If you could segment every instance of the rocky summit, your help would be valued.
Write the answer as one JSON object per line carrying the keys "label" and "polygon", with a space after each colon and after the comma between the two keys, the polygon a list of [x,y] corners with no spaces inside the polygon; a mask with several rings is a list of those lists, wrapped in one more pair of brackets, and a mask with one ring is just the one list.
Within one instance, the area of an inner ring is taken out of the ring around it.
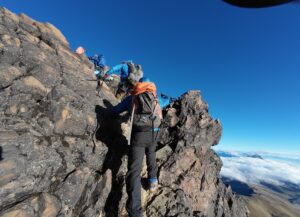
{"label": "rocky summit", "polygon": [[[126,136],[128,115],[124,114],[116,118],[109,115],[110,108],[118,103],[114,95],[114,85],[103,83],[99,95],[95,93],[96,84],[93,72],[93,65],[86,57],[75,54],[70,48],[66,39],[58,29],[49,23],[40,23],[23,14],[17,15],[0,6],[0,179],[0,216],[5,217],[79,217],[108,217],[127,216],[125,206],[127,198],[125,180],[127,169],[127,143]],[[208,105],[202,98],[199,91],[189,91],[180,97],[164,110],[164,119],[159,138],[160,142],[157,151],[159,190],[155,193],[149,193],[146,188],[142,188],[142,199],[144,216],[203,217],[247,217],[249,212],[243,201],[233,194],[230,188],[225,186],[218,176],[222,165],[220,158],[210,147],[218,143],[222,129],[220,122],[211,118],[208,112]],[[142,183],[145,184],[146,166],[142,172]]]}

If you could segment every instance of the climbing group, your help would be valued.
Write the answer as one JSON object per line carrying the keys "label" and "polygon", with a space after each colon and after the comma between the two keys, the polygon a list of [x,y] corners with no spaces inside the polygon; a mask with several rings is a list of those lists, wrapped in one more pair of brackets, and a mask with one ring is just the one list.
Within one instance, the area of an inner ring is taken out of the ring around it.
{"label": "climbing group", "polygon": [[[140,177],[144,155],[146,154],[146,158],[148,177],[148,189],[150,193],[154,193],[158,188],[158,181],[157,176],[158,168],[156,162],[156,154],[157,140],[162,118],[162,108],[166,107],[174,99],[163,94],[157,95],[155,83],[151,82],[149,78],[145,77],[141,65],[135,64],[132,60],[124,61],[117,65],[111,68],[107,66],[103,55],[95,55],[89,58],[94,65],[94,71],[98,82],[97,91],[101,91],[101,82],[108,82],[119,76],[120,80],[116,93],[116,97],[122,101],[111,109],[111,114],[115,116],[127,110],[130,115],[129,134],[127,139],[129,147],[128,158],[128,171],[126,177],[126,184],[128,199],[126,207],[129,217],[142,217],[141,198],[141,177]],[[76,49],[76,54],[83,55],[85,51],[82,47]]]}
{"label": "climbing group", "polygon": [[[136,64],[131,60],[123,61],[119,64],[111,68],[107,65],[103,54],[95,54],[92,56],[88,56],[88,59],[93,63],[94,67],[94,73],[96,77],[97,81],[97,86],[96,90],[100,92],[102,82],[112,82],[115,78],[119,77],[120,81],[118,85],[118,88],[116,92],[116,98],[121,100],[130,94],[133,88],[137,82],[151,82],[149,78],[144,76],[141,64]],[[157,98],[161,107],[164,108],[169,105],[171,101],[175,99],[162,93],[158,95],[157,94]],[[75,52],[80,55],[84,55],[86,52],[83,47],[78,47]]]}

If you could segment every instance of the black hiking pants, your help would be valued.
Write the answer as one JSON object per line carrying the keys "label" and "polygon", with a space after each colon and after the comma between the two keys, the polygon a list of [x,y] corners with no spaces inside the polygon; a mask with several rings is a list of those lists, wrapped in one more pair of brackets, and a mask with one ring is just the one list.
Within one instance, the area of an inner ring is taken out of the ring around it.
{"label": "black hiking pants", "polygon": [[[156,141],[153,141],[153,136],[152,132],[136,132],[132,136],[132,140],[130,148],[129,146],[128,167],[128,171],[126,177],[126,183],[128,198],[127,204],[126,206],[129,217],[142,217],[141,198],[141,179],[140,175],[141,173],[144,154],[146,154],[147,170],[148,174],[148,178],[157,178],[157,170],[158,170],[156,162],[156,156],[155,152],[156,146]],[[153,133],[156,137],[157,132]]]}

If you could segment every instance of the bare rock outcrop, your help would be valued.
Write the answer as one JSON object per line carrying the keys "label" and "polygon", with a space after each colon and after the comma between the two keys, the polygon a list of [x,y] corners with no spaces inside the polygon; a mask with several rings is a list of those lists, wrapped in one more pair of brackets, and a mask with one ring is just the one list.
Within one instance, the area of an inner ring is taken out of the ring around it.
{"label": "bare rock outcrop", "polygon": [[[7,217],[21,216],[35,217],[74,216],[99,217],[126,216],[125,205],[127,199],[125,181],[127,166],[127,144],[123,131],[122,122],[126,121],[126,114],[117,119],[112,119],[108,114],[110,107],[118,103],[109,86],[104,83],[99,96],[95,94],[96,82],[91,82],[93,75],[93,66],[86,57],[78,55],[72,52],[64,35],[51,24],[38,22],[23,14],[19,16],[0,6],[0,156],[0,216]],[[222,164],[220,159],[210,147],[217,144],[221,136],[222,128],[218,120],[213,120],[208,113],[208,105],[201,97],[199,91],[190,91],[180,97],[167,108],[163,125],[160,135],[160,143],[157,153],[160,187],[158,192],[151,194],[143,189],[143,206],[146,216],[200,216],[239,217],[248,216],[248,211],[244,203],[232,193],[231,189],[223,184],[219,177]],[[145,168],[142,175],[146,177]]]}

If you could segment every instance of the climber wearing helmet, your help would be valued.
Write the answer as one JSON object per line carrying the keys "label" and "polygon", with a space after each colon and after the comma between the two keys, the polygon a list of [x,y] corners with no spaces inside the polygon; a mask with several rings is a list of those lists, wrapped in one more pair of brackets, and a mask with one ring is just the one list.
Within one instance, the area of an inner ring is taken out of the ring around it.
{"label": "climber wearing helmet", "polygon": [[[113,77],[107,76],[106,73],[110,68],[106,65],[106,62],[104,57],[101,53],[100,55],[96,54],[93,56],[89,56],[88,58],[94,65],[94,73],[96,76],[97,80],[97,84],[96,91],[99,92],[101,86],[103,81],[108,81],[113,80]],[[81,55],[85,54],[86,50],[82,47],[80,46],[76,49],[76,53],[81,56]]]}
{"label": "climber wearing helmet", "polygon": [[88,57],[90,61],[94,64],[95,70],[94,72],[97,78],[100,79],[105,78],[103,77],[108,77],[107,74],[107,70],[108,72],[109,68],[106,64],[106,59],[105,61],[104,55],[100,54],[101,55],[95,54],[94,56],[90,57]]}
{"label": "climber wearing helmet", "polygon": [[[105,78],[109,77],[107,76],[105,76],[107,71],[110,69],[106,64],[106,59],[105,61],[104,55],[100,54],[94,54],[94,56],[88,56],[88,58],[94,65],[94,72],[98,80]],[[81,46],[79,46],[76,50],[75,52],[79,55],[81,56],[81,55],[85,54],[86,50]]]}

